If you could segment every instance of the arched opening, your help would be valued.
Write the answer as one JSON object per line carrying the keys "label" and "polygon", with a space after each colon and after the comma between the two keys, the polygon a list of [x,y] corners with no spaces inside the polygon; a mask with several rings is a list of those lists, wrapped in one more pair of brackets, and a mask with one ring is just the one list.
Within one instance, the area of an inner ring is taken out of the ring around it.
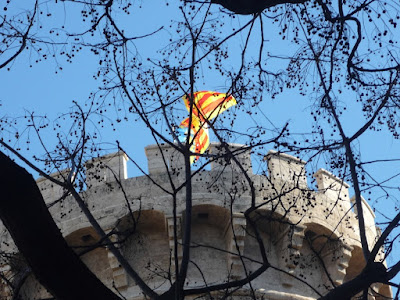
{"label": "arched opening", "polygon": [[[94,229],[87,227],[89,228],[83,228],[75,231],[66,236],[65,239],[68,244],[80,257],[83,263],[107,286],[111,288],[112,286],[112,274],[109,263],[106,249],[103,247],[98,245],[99,238]],[[20,291],[20,295],[22,299],[36,300],[37,299],[53,299],[53,296],[38,282],[33,274],[29,273],[26,278],[20,278],[25,280],[24,281]],[[19,270],[23,272],[23,269]]]}
{"label": "arched opening", "polygon": [[[227,229],[230,219],[228,210],[222,207],[211,205],[199,205],[192,207],[191,238],[190,259],[188,270],[187,284],[190,286],[197,286],[208,285],[214,283],[226,281],[228,276],[226,234]],[[184,235],[185,225],[183,222],[183,233]],[[183,213],[183,220],[185,220],[185,213]]]}
{"label": "arched opening", "polygon": [[[126,216],[120,220],[118,227],[120,234],[121,250],[124,256],[133,268],[148,285],[153,289],[157,289],[169,286],[170,268],[170,250],[165,218],[164,213],[154,210],[135,211],[132,215]],[[135,285],[134,281],[128,277],[128,285]]]}
{"label": "arched opening", "polygon": [[346,275],[344,281],[345,282],[349,281],[359,275],[366,265],[362,250],[362,248],[358,246],[354,246],[354,248],[351,254],[351,259],[350,257],[349,265],[346,271]]}
{"label": "arched opening", "polygon": [[81,259],[90,270],[108,287],[112,287],[112,271],[109,262],[106,248],[103,246],[99,246],[98,243],[100,239],[98,235],[93,228],[87,227],[75,231],[65,237],[65,239],[70,247],[79,255]]}
{"label": "arched opening", "polygon": [[314,282],[313,286],[323,294],[329,291],[331,288],[342,284],[345,274],[345,270],[340,266],[346,260],[344,246],[336,234],[330,229],[320,224],[314,223],[308,223],[305,232],[303,245],[299,262],[299,276],[309,282]]}
{"label": "arched opening", "polygon": [[[267,257],[270,264],[277,267],[281,266],[285,258],[281,259],[279,255],[285,255],[282,251],[284,240],[289,228],[289,224],[287,219],[280,215],[264,209],[259,209],[251,213],[250,217],[253,223],[256,227],[264,248]],[[244,251],[246,270],[249,274],[255,271],[263,264],[260,242],[256,239],[255,229],[251,224],[247,223],[246,228],[245,246]],[[280,276],[279,272],[272,269],[267,269],[267,270],[251,282],[253,289],[275,290],[280,289],[278,284]],[[243,277],[244,275],[244,267],[243,269]]]}

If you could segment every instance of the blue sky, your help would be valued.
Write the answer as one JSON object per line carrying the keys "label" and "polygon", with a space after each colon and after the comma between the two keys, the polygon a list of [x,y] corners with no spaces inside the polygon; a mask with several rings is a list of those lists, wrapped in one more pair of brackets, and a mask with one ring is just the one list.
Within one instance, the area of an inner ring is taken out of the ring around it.
{"label": "blue sky", "polygon": [[[51,58],[35,64],[35,56],[25,51],[13,64],[10,71],[4,69],[0,71],[1,92],[0,99],[2,115],[14,117],[24,115],[26,111],[48,116],[51,120],[69,110],[73,100],[83,104],[92,92],[97,90],[102,81],[92,79],[98,67],[98,58],[85,48],[70,63],[60,56],[55,60]],[[119,19],[120,23],[128,31],[137,36],[152,32],[164,25],[163,30],[150,38],[136,40],[135,47],[144,63],[148,57],[158,57],[157,51],[169,45],[169,38],[174,37],[174,31],[168,27],[175,20],[183,20],[173,3],[168,5],[154,1],[145,1],[135,7],[135,14]],[[271,121],[277,127],[281,127],[288,121],[292,133],[299,134],[310,132],[312,121],[309,114],[312,109],[313,100],[308,96],[300,96],[297,90],[290,90],[273,99],[263,94],[263,101],[259,108],[264,113],[253,117],[267,125]],[[137,156],[138,161],[145,164],[145,160],[143,147],[154,142],[147,131],[139,122],[130,122],[120,125],[117,132],[102,130],[103,141],[112,143],[118,140]],[[377,152],[380,159],[394,158],[398,154],[400,149],[398,140],[393,139],[388,131],[384,130],[378,134],[369,131],[359,142],[364,160],[377,159]],[[79,31],[79,14],[68,6],[58,5],[58,11],[49,6],[48,11],[52,11],[52,16],[43,19],[44,27],[43,31],[64,25]],[[360,112],[360,107],[353,98],[352,94],[341,97],[343,103],[348,109],[342,116],[342,121],[349,134],[365,122]],[[213,73],[204,72],[204,76],[197,82],[198,89],[223,90],[226,79]],[[269,35],[265,50],[277,54],[296,51],[297,49],[273,35]],[[224,63],[235,65],[240,54],[246,36],[242,33],[229,46],[232,56]],[[242,16],[226,22],[224,29],[227,33],[234,28],[246,23],[250,17]],[[248,116],[239,118],[235,125],[238,130],[255,125]],[[379,178],[383,179],[389,171],[383,166],[376,167],[370,166],[371,171]],[[52,140],[53,133],[49,132],[47,137],[48,141]],[[33,145],[33,153],[41,150]],[[281,67],[272,64],[273,69]],[[254,58],[259,54],[255,51]]]}
{"label": "blue sky", "polygon": [[[72,63],[66,62],[62,56],[58,57],[57,61],[51,58],[35,64],[35,56],[28,52],[23,53],[13,64],[10,71],[4,70],[0,71],[2,90],[0,97],[3,112],[9,116],[14,117],[23,115],[27,112],[49,117],[49,119],[53,119],[65,112],[72,106],[72,100],[84,104],[91,92],[96,91],[101,84],[101,80],[94,80],[92,75],[96,73],[98,65],[98,57],[94,56],[88,49],[84,49],[74,58]],[[164,25],[164,29],[153,38],[138,40],[134,43],[143,62],[149,57],[153,58],[158,55],[157,51],[169,44],[169,38],[174,36],[168,27],[172,19],[176,18],[177,10],[171,5],[160,4],[154,10],[154,1],[142,3],[140,12],[134,16],[135,22],[132,26],[135,35],[142,35],[154,31]],[[287,121],[300,124],[297,128],[304,132],[308,132],[311,125],[303,116],[306,111],[304,103],[308,99],[299,97],[296,93],[289,93],[289,96],[282,96],[275,101],[268,101],[262,109],[266,117],[278,127],[283,126]],[[145,162],[143,146],[154,142],[142,124],[130,122],[121,126],[117,133],[103,131],[103,141],[113,143],[117,139],[125,144],[127,148],[137,155],[139,162]],[[53,15],[43,21],[50,24],[47,28],[59,27],[63,25],[74,24],[74,19],[79,20],[79,15],[73,12],[64,15],[62,11],[55,11],[49,8]],[[207,89],[221,91],[225,89],[225,78],[211,74],[202,78],[197,84],[199,90]],[[229,46],[233,54],[228,63],[235,64],[242,47],[240,42],[244,42],[245,35],[240,36]],[[245,16],[237,19],[227,26],[238,27],[248,21],[251,17]],[[268,51],[279,51],[279,43],[268,46]],[[49,142],[54,135],[52,132],[46,133]],[[122,19],[121,24],[132,22],[128,19]],[[240,122],[236,125],[240,128],[247,126],[249,122],[242,126]],[[262,115],[258,120],[266,121]],[[124,26],[129,30],[130,26]],[[79,26],[75,30],[79,32]]]}
{"label": "blue sky", "polygon": [[[96,91],[101,84],[101,80],[94,80],[93,76],[98,66],[98,58],[85,48],[69,64],[61,55],[55,60],[51,58],[35,64],[35,56],[25,51],[13,64],[10,71],[0,70],[1,93],[0,98],[2,115],[14,117],[21,116],[28,112],[33,112],[37,115],[44,115],[53,120],[70,109],[73,100],[83,104],[92,92]],[[152,32],[163,26],[165,28],[150,38],[136,40],[134,50],[138,52],[142,61],[159,56],[158,51],[169,44],[169,39],[174,37],[174,32],[168,26],[177,20],[182,20],[182,16],[173,4],[157,3],[153,1],[146,1],[135,7],[135,15],[118,19],[127,31],[132,30],[131,34],[138,36]],[[300,136],[311,131],[312,121],[309,114],[312,109],[312,101],[309,96],[300,96],[297,90],[290,90],[273,99],[267,95],[263,95],[264,102],[258,108],[263,112],[253,116],[256,120],[269,126],[270,121],[279,128],[289,121],[291,133]],[[130,121],[119,125],[116,132],[106,128],[101,130],[103,143],[115,143],[117,139],[145,169],[146,159],[144,153],[144,147],[155,142],[141,122]],[[390,133],[384,130],[380,133],[369,132],[359,140],[359,146],[364,160],[383,159],[393,158],[400,152],[399,142],[391,137]],[[44,31],[54,27],[69,26],[78,32],[80,17],[78,11],[74,11],[74,6],[65,6],[65,14],[63,6],[58,5],[59,11],[49,7],[48,11],[52,11],[52,16],[43,19]],[[352,98],[352,94],[341,97],[348,109],[342,116],[342,121],[349,134],[365,122],[360,112],[360,106]],[[223,90],[226,79],[213,73],[204,72],[204,76],[197,82],[198,89]],[[265,51],[277,54],[296,51],[297,49],[273,35],[268,35]],[[246,35],[241,33],[229,46],[232,55],[226,63],[233,65],[237,63]],[[377,166],[373,165],[367,167],[379,180],[384,180],[396,165],[392,163]],[[227,21],[224,28],[227,32],[244,24],[251,18],[247,16],[243,16]],[[237,130],[256,125],[248,116],[242,116],[235,124]],[[47,142],[55,144],[55,133],[49,130],[44,133]],[[31,152],[25,152],[29,156],[43,152],[38,145],[30,145]],[[129,172],[132,176],[141,174],[131,165]],[[387,205],[379,205],[380,209],[385,210]],[[325,167],[324,162],[320,161],[320,167]],[[116,148],[110,145],[109,152]],[[273,69],[281,67],[272,64]],[[255,51],[254,58],[259,54]]]}

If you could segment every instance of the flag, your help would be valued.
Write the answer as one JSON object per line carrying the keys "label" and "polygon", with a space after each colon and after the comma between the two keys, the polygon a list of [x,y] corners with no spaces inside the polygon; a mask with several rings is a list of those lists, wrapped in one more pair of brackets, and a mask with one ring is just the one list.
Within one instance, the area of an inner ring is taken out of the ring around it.
{"label": "flag", "polygon": [[[201,91],[199,92],[195,92],[193,96],[193,104],[191,120],[191,130],[188,130],[190,117],[189,117],[182,121],[177,132],[178,138],[181,142],[186,141],[187,134],[191,134],[189,141],[192,145],[190,150],[195,153],[200,154],[204,153],[210,145],[207,123],[208,121],[216,117],[221,113],[232,106],[236,105],[237,102],[233,96],[222,93],[207,91]],[[185,95],[183,98],[186,108],[190,113],[190,95]],[[199,155],[195,158],[191,158],[191,163],[198,159]]]}

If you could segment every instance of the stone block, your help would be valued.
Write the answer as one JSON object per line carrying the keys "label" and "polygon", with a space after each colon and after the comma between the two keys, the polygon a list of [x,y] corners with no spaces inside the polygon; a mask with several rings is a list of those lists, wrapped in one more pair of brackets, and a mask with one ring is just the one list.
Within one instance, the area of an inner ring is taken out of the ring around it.
{"label": "stone block", "polygon": [[[46,204],[50,203],[57,200],[61,198],[65,192],[64,188],[48,179],[44,177],[41,177],[36,180],[36,184],[37,184]],[[57,172],[50,174],[50,178],[51,177],[58,180],[62,182],[66,182],[67,181],[71,171],[70,169],[66,169],[59,172]]]}
{"label": "stone block", "polygon": [[99,186],[103,184],[117,181],[117,179],[120,181],[127,179],[127,164],[128,158],[124,152],[118,150],[118,152],[110,154],[96,158],[90,160],[85,163],[86,171],[86,183],[89,188]]}
{"label": "stone block", "polygon": [[250,174],[252,173],[252,166],[250,153],[250,149],[246,145],[236,144],[228,144],[228,146],[230,153],[226,151],[225,147],[222,147],[220,143],[211,143],[209,150],[212,159],[211,166],[211,170],[216,171],[232,170],[240,172],[242,171],[238,164],[233,161],[232,156],[234,156],[237,160],[244,170]]}
{"label": "stone block", "polygon": [[349,198],[349,190],[348,192],[349,185],[345,182],[325,169],[320,169],[313,175],[315,179],[316,178],[318,190],[319,192],[324,194],[331,200],[335,203],[337,202],[342,207],[345,212],[349,210],[351,206]]}
{"label": "stone block", "polygon": [[269,176],[272,183],[284,183],[288,186],[297,186],[303,188],[307,188],[307,180],[306,176],[305,167],[306,162],[300,159],[287,154],[277,152],[277,151],[270,150],[264,159],[267,161],[268,167]]}
{"label": "stone block", "polygon": [[148,163],[148,171],[150,175],[154,175],[168,172],[167,169],[173,173],[171,174],[177,175],[184,174],[184,158],[182,154],[170,145],[166,144],[161,144],[157,145],[152,145],[145,147],[145,152],[147,157]]}

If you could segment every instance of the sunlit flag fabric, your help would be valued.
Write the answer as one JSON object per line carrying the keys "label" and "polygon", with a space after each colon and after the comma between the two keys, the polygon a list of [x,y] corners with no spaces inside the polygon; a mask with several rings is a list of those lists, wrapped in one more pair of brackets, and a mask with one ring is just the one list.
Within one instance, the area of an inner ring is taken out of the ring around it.
{"label": "sunlit flag fabric", "polygon": [[[195,153],[201,154],[206,151],[210,144],[207,124],[206,120],[210,120],[216,117],[221,113],[232,106],[236,105],[237,102],[233,96],[222,93],[207,91],[200,91],[193,94],[193,105],[190,135],[191,151]],[[189,117],[182,121],[177,132],[180,142],[186,142],[187,137],[190,117]],[[190,95],[185,95],[183,98],[186,108],[190,113]],[[190,162],[193,163],[199,157],[197,156],[196,158],[192,157]]]}

